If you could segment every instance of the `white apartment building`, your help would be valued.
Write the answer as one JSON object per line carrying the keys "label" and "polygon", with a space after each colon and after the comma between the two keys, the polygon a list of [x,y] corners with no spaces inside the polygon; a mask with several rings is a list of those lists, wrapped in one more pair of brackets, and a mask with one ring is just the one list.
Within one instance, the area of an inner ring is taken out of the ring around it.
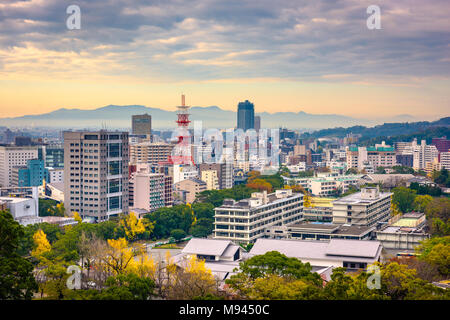
{"label": "white apartment building", "polygon": [[440,154],[440,158],[441,168],[446,168],[444,169],[450,170],[450,152],[441,152]]}
{"label": "white apartment building", "polygon": [[389,220],[390,216],[391,199],[392,193],[381,193],[378,188],[363,188],[361,191],[339,199],[333,202],[333,224],[346,224],[366,226],[371,227],[373,226],[378,227],[378,222],[386,222]]}
{"label": "white apartment building", "polygon": [[257,239],[265,236],[265,229],[274,226],[282,226],[302,219],[303,203],[303,194],[299,193],[293,194],[291,189],[285,189],[281,190],[277,190],[273,193],[261,192],[252,193],[251,198],[236,201],[231,199],[225,199],[222,206],[215,208],[215,220],[214,239],[231,240],[240,243],[248,244],[253,242]]}
{"label": "white apartment building", "polygon": [[439,152],[435,145],[427,145],[425,140],[421,141],[420,145],[418,144],[416,138],[408,145],[403,148],[402,154],[413,154],[413,166],[414,170],[420,170],[425,169],[428,162],[433,163],[435,159],[439,157]]}
{"label": "white apartment building", "polygon": [[110,132],[102,130],[93,132],[64,132],[64,185],[65,207],[68,213],[76,211],[84,218],[94,221],[103,221],[108,220],[110,216],[128,212],[129,196],[128,176],[129,172],[128,132]]}
{"label": "white apartment building", "polygon": [[15,167],[19,167],[26,166],[28,161],[29,160],[38,158],[38,147],[34,146],[25,146],[21,147],[13,146],[0,146],[0,187],[8,187],[12,186],[12,169]]}
{"label": "white apartment building", "polygon": [[347,168],[354,168],[360,170],[367,168],[367,163],[371,164],[375,170],[377,167],[392,167],[396,165],[395,149],[388,145],[387,146],[383,140],[383,143],[375,145],[375,147],[347,147]]}

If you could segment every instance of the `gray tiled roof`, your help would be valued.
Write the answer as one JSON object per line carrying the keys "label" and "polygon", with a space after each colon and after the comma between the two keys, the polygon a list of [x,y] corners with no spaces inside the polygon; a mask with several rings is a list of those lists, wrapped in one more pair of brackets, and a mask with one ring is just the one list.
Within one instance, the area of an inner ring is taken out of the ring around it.
{"label": "gray tiled roof", "polygon": [[221,256],[225,251],[230,244],[234,244],[229,240],[225,240],[207,239],[193,238],[187,244],[182,251],[182,253],[191,254],[208,255]]}

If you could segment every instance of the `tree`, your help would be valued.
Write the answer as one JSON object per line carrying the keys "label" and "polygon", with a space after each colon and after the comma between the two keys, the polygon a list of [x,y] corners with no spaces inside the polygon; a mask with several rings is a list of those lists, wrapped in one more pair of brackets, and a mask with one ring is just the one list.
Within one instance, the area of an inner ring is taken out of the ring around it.
{"label": "tree", "polygon": [[259,190],[260,191],[267,191],[267,193],[273,192],[272,191],[272,185],[268,182],[262,179],[253,179],[247,183],[246,186],[246,187]]}
{"label": "tree", "polygon": [[31,299],[34,293],[37,292],[37,284],[33,275],[33,265],[27,260],[19,255],[18,251],[20,238],[24,236],[23,227],[13,219],[12,215],[6,211],[0,211],[0,300],[5,300],[10,299],[14,300]]}
{"label": "tree", "polygon": [[251,258],[240,263],[240,272],[227,279],[226,283],[242,297],[252,299],[298,299],[309,296],[317,296],[318,291],[322,284],[322,278],[316,273],[311,273],[312,268],[309,263],[304,264],[299,260],[295,258],[290,258],[276,251],[271,251],[262,255],[258,255]]}
{"label": "tree", "polygon": [[450,198],[435,198],[425,207],[425,212],[427,219],[427,224],[431,234],[439,236],[446,236],[450,235]]}
{"label": "tree", "polygon": [[379,174],[386,174],[386,171],[384,167],[377,167],[376,169],[376,173]]}
{"label": "tree", "polygon": [[178,241],[186,237],[186,235],[187,235],[185,231],[180,229],[175,229],[171,231],[170,235],[177,241]]}
{"label": "tree", "polygon": [[399,210],[404,213],[411,212],[414,208],[414,201],[416,197],[416,191],[405,187],[397,187],[393,189],[393,191],[392,202],[396,204]]}
{"label": "tree", "polygon": [[414,211],[415,210],[419,212],[425,212],[425,211],[427,207],[433,200],[433,198],[429,195],[417,195],[413,203],[414,207]]}
{"label": "tree", "polygon": [[147,223],[147,229],[144,225],[143,219],[139,219],[137,218],[135,213],[134,212],[130,212],[129,214],[120,220],[120,224],[124,229],[127,240],[131,241],[135,239],[138,235],[143,233],[148,229],[153,229],[153,224],[150,222]]}
{"label": "tree", "polygon": [[415,249],[419,254],[419,259],[437,267],[439,272],[443,275],[447,277],[450,273],[450,236],[447,236],[439,238],[433,238],[423,241],[421,245]]}
{"label": "tree", "polygon": [[214,228],[214,221],[213,219],[203,218],[199,218],[193,225],[190,230],[190,234],[196,237],[204,238],[211,234]]}
{"label": "tree", "polygon": [[50,251],[51,250],[51,246],[47,239],[46,234],[41,230],[43,229],[39,229],[34,235],[33,238],[35,246],[35,248],[32,252],[32,256],[33,256],[39,259],[43,254]]}
{"label": "tree", "polygon": [[78,212],[74,211],[76,212],[73,212],[73,216],[74,218],[78,223],[82,223],[82,220]]}

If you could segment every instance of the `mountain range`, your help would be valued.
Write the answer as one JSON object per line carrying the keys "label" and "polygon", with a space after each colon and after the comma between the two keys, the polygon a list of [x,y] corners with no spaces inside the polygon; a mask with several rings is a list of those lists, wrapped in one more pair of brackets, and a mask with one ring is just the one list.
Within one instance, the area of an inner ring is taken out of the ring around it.
{"label": "mountain range", "polygon": [[[26,126],[43,127],[78,128],[98,128],[105,127],[110,129],[131,127],[131,115],[147,113],[152,116],[152,126],[156,129],[166,129],[173,128],[177,117],[174,111],[169,111],[158,108],[153,108],[140,105],[127,105],[123,106],[109,105],[92,110],[70,109],[63,108],[47,113],[35,115],[28,115],[12,118],[0,118],[0,125],[12,127],[22,127]],[[363,119],[334,114],[312,114],[301,111],[299,112],[280,112],[272,113],[264,112],[255,114],[261,116],[261,128],[275,128],[284,127],[292,129],[315,130],[324,128],[345,127],[360,125],[374,125],[386,122],[398,122],[415,121],[416,119],[409,115],[400,115],[385,119]],[[236,126],[236,112],[222,109],[216,106],[194,107],[189,109],[191,122],[201,120],[203,128],[231,128]]]}

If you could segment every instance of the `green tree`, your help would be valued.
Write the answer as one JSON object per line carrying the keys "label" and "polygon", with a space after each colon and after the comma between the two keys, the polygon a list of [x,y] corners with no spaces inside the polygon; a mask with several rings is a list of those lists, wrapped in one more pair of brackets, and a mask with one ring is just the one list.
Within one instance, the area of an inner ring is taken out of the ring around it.
{"label": "green tree", "polygon": [[450,236],[443,237],[437,237],[433,238],[423,241],[421,245],[415,249],[419,254],[419,259],[427,262],[437,267],[440,274],[446,276],[450,276]]}
{"label": "green tree", "polygon": [[416,191],[405,187],[397,187],[393,189],[393,191],[392,202],[397,205],[398,209],[402,212],[405,213],[413,211],[414,207],[414,201],[416,197]]}
{"label": "green tree", "polygon": [[170,232],[170,236],[174,238],[177,241],[182,239],[186,237],[187,235],[185,231],[180,229],[175,229]]}
{"label": "green tree", "polygon": [[433,198],[429,195],[417,195],[413,203],[414,207],[414,211],[415,210],[419,212],[425,212],[425,211],[427,207],[433,200]]}
{"label": "green tree", "polygon": [[18,254],[20,238],[24,236],[23,228],[16,222],[8,211],[0,211],[0,300],[10,299],[14,300],[31,299],[34,293],[37,292],[38,287],[33,274],[33,264]]}

